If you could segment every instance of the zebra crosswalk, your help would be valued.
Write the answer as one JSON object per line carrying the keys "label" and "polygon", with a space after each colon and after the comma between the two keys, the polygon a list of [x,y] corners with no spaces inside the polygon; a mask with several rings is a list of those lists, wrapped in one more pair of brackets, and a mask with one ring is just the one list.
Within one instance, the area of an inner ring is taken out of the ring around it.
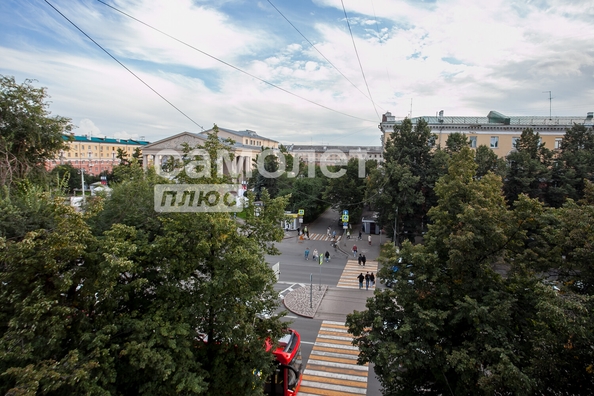
{"label": "zebra crosswalk", "polygon": [[[357,278],[360,273],[366,274],[366,272],[373,273],[375,277],[377,283],[377,276],[378,262],[373,260],[367,261],[365,266],[359,265],[357,260],[349,259],[338,282],[337,287],[359,289],[359,282]],[[376,287],[370,284],[369,288],[373,289]],[[363,286],[365,289],[365,281]]]}
{"label": "zebra crosswalk", "polygon": [[[327,241],[329,242],[332,238],[330,235],[326,234],[310,233],[309,236],[309,240],[322,241]],[[337,236],[336,240],[337,242],[341,240],[342,236]],[[307,238],[303,235],[305,240],[307,240]]]}
{"label": "zebra crosswalk", "polygon": [[351,344],[352,337],[347,333],[347,329],[342,322],[323,321],[315,343],[305,369],[299,393],[300,396],[312,396],[316,395],[335,396],[363,395],[367,394],[368,365],[357,365],[358,348]]}

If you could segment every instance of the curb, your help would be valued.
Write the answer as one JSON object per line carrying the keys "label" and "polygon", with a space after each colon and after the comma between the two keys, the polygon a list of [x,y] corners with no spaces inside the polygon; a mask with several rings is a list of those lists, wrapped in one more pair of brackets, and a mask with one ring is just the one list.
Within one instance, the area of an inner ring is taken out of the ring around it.
{"label": "curb", "polygon": [[[328,286],[323,284],[320,291],[319,287],[313,286],[311,297],[310,296],[310,285],[306,285],[289,293],[284,297],[283,302],[287,310],[297,315],[308,318],[313,318],[316,313],[327,290]],[[310,305],[310,297],[311,299],[311,308]]]}

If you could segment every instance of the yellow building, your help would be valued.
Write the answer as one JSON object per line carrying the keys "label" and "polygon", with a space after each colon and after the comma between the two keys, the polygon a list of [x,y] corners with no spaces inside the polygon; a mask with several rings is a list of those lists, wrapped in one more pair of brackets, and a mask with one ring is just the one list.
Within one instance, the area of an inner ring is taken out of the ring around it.
{"label": "yellow building", "polygon": [[[589,127],[593,126],[593,112],[588,112],[586,117],[573,116],[561,117],[533,116],[507,116],[495,111],[490,111],[486,117],[455,116],[447,117],[441,111],[438,115],[417,117],[411,119],[414,126],[421,117],[427,122],[432,133],[436,135],[436,145],[444,148],[448,135],[457,132],[465,134],[469,140],[471,148],[476,148],[481,145],[485,145],[490,148],[501,158],[506,156],[514,149],[516,141],[520,138],[523,130],[531,128],[540,135],[542,142],[547,148],[555,150],[560,148],[561,141],[567,129],[572,127],[574,123],[583,124]],[[394,131],[394,126],[400,124],[403,120],[398,120],[388,111],[382,116],[382,121],[378,126],[383,135],[382,141],[385,143],[390,133]]]}
{"label": "yellow building", "polygon": [[64,135],[64,139],[67,143],[68,148],[60,152],[57,158],[49,162],[47,167],[50,171],[55,167],[62,164],[69,164],[78,169],[83,168],[85,172],[91,175],[98,175],[104,172],[111,172],[114,166],[119,164],[120,160],[117,158],[118,148],[127,154],[127,158],[131,158],[136,149],[149,144],[149,142],[142,140],[122,139],[94,137],[86,135],[79,136],[72,134],[70,135]]}

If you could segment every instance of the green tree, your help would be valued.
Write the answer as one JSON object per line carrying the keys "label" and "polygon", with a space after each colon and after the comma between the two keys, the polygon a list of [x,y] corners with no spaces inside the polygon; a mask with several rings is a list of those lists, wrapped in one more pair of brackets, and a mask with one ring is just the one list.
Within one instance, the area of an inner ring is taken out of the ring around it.
{"label": "green tree", "polygon": [[[426,121],[420,118],[415,126],[410,119],[404,119],[401,124],[395,125],[395,129],[386,142],[383,167],[378,170],[377,174],[372,176],[369,196],[371,205],[379,213],[381,226],[391,226],[396,223],[403,233],[411,238],[422,233],[426,219],[427,210],[435,204],[434,184],[443,171],[443,166],[447,161],[442,150],[433,151],[436,138],[431,132]],[[401,179],[405,175],[411,175],[405,179]],[[394,220],[398,212],[398,220]],[[434,158],[436,152],[438,157]],[[415,185],[410,184],[414,181]]]}
{"label": "green tree", "polygon": [[[522,395],[545,394],[590,394],[594,388],[591,341],[593,324],[588,312],[593,303],[590,298],[572,294],[562,295],[543,283],[530,269],[534,264],[536,249],[529,252],[525,248],[531,237],[528,230],[538,223],[535,219],[549,214],[538,201],[521,196],[512,212],[508,210],[501,189],[501,179],[492,173],[477,179],[473,152],[467,147],[451,158],[448,173],[437,184],[438,205],[430,210],[431,224],[423,245],[413,245],[405,242],[399,252],[392,247],[385,247],[380,259],[383,264],[379,277],[396,281],[393,290],[376,291],[374,298],[367,300],[367,311],[352,313],[346,320],[360,350],[359,362],[373,362],[385,394],[512,394]],[[501,277],[496,268],[507,268],[507,277]],[[555,255],[554,248],[546,252]]]}
{"label": "green tree", "polygon": [[574,124],[572,128],[566,130],[566,132],[561,142],[560,152],[553,166],[553,179],[554,183],[548,197],[549,202],[556,207],[560,207],[564,202],[566,198],[571,198],[574,200],[578,200],[582,198],[584,194],[585,181],[594,181],[594,130],[581,124]]}
{"label": "green tree", "polygon": [[45,172],[45,161],[51,160],[58,156],[59,151],[67,149],[63,134],[68,132],[73,128],[69,118],[58,116],[50,116],[47,92],[45,88],[35,88],[28,79],[22,84],[16,84],[14,77],[0,76],[0,158],[0,185],[10,185],[15,179],[22,179],[32,174]]}
{"label": "green tree", "polygon": [[497,175],[503,178],[507,173],[507,165],[505,159],[499,158],[495,152],[491,149],[485,145],[481,145],[476,149],[475,156],[475,161],[478,166],[476,173],[477,177],[481,177],[485,175],[489,172],[492,172]]}
{"label": "green tree", "polygon": [[533,198],[537,198],[543,200],[546,194],[546,189],[551,181],[551,170],[552,152],[548,149],[540,141],[540,136],[538,132],[534,132],[531,128],[527,128],[523,132],[516,144],[515,150],[506,157],[509,164],[508,172],[504,188],[505,194],[509,203],[514,202],[520,194],[524,193]]}
{"label": "green tree", "polygon": [[331,177],[328,177],[326,188],[322,197],[328,202],[332,202],[332,207],[338,211],[349,210],[349,219],[351,224],[358,224],[364,207],[367,187],[366,179],[370,172],[377,167],[377,162],[373,160],[364,161],[361,174],[359,170],[360,164],[358,158],[351,158],[345,166],[335,166],[329,169]]}

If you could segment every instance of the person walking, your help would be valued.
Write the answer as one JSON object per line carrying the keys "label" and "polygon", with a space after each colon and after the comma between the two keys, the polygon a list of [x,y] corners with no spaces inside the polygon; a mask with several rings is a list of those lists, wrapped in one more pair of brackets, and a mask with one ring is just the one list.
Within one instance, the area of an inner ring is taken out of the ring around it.
{"label": "person walking", "polygon": [[353,245],[352,252],[353,250],[353,257],[357,257],[358,250],[356,245]]}
{"label": "person walking", "polygon": [[365,278],[363,274],[361,272],[360,274],[357,278],[359,281],[359,289],[362,289],[363,285],[363,282]]}
{"label": "person walking", "polygon": [[330,256],[330,255],[329,251],[326,251],[325,254],[326,262],[329,262]]}
{"label": "person walking", "polygon": [[369,277],[372,288],[373,287],[375,286],[375,276],[373,272],[372,272]]}
{"label": "person walking", "polygon": [[335,239],[336,239],[336,232],[334,229],[332,232],[332,238]]}
{"label": "person walking", "polygon": [[368,235],[368,242],[370,246],[372,244],[372,240],[371,235]]}
{"label": "person walking", "polygon": [[366,257],[364,253],[362,257],[362,263],[364,267],[366,263]]}
{"label": "person walking", "polygon": [[318,256],[318,250],[316,249],[314,249],[312,259],[313,257],[314,262]]}
{"label": "person walking", "polygon": [[370,278],[369,273],[370,272],[367,272],[364,278],[365,279],[366,289],[367,291],[369,288]]}
{"label": "person walking", "polygon": [[346,237],[348,239],[350,239],[350,230],[347,230]]}
{"label": "person walking", "polygon": [[327,229],[327,236],[331,236],[331,228],[330,225]]}
{"label": "person walking", "polygon": [[362,256],[363,255],[359,254],[358,261],[358,265],[362,265]]}
{"label": "person walking", "polygon": [[307,249],[306,247],[304,254],[306,260],[310,259],[308,257],[310,252],[308,247]]}
{"label": "person walking", "polygon": [[359,233],[358,240],[362,240],[362,231],[359,231]]}

